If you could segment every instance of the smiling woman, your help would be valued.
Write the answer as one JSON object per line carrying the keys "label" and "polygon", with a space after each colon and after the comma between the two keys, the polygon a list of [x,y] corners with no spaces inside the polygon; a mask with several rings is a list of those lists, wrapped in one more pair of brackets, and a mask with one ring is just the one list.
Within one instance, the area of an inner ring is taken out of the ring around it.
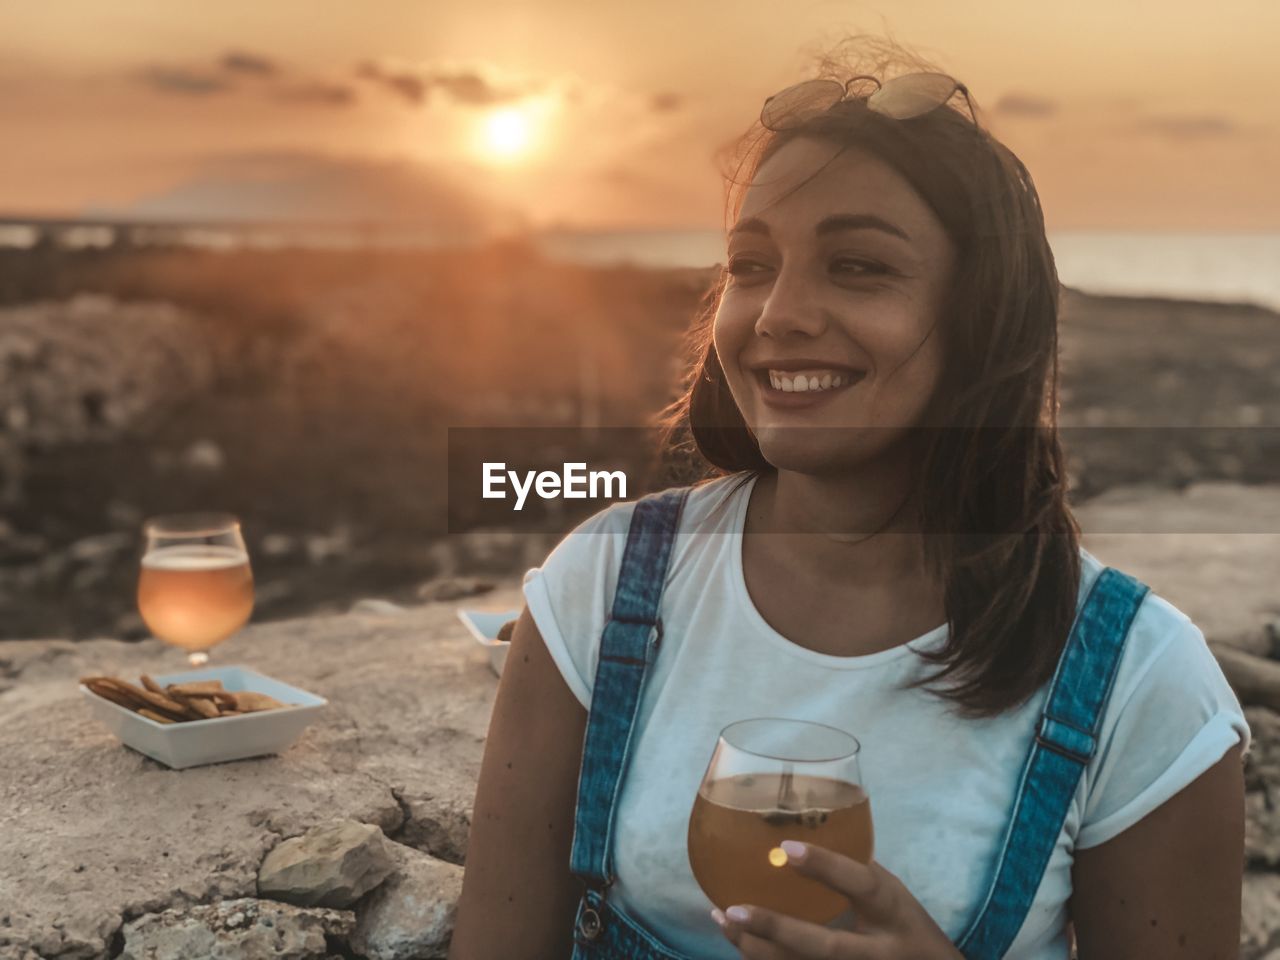
{"label": "smiling woman", "polygon": [[[1242,755],[1251,731],[1200,630],[1167,600],[1083,550],[1069,506],[1057,415],[1059,285],[1036,189],[1024,164],[983,127],[966,86],[902,51],[873,41],[823,62],[821,76],[767,100],[759,137],[749,144],[725,266],[695,323],[687,389],[665,414],[672,443],[687,435],[708,466],[706,481],[612,506],[579,525],[524,582],[525,604],[496,703],[478,789],[452,957],[569,956],[578,959],[1067,960],[1077,940],[1082,958],[1229,957],[1237,951],[1243,853]],[[803,826],[842,812],[838,802],[785,791],[719,818],[739,826],[699,840],[699,858],[744,865],[732,894],[698,885],[688,851],[692,810],[720,802],[705,782],[729,726],[756,717],[800,718],[856,737],[875,850],[865,863],[827,847]],[[768,881],[782,869],[837,892],[851,908],[825,926],[791,915]]]}

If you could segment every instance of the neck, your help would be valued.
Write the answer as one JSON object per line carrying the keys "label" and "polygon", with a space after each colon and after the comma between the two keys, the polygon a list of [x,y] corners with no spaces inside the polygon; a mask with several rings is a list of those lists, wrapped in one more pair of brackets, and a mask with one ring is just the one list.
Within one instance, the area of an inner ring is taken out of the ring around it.
{"label": "neck", "polygon": [[838,474],[815,475],[782,470],[760,477],[749,505],[748,530],[769,534],[769,550],[781,552],[819,580],[872,586],[925,577],[923,541],[915,515],[915,499],[908,499],[910,482],[903,458],[878,460]]}

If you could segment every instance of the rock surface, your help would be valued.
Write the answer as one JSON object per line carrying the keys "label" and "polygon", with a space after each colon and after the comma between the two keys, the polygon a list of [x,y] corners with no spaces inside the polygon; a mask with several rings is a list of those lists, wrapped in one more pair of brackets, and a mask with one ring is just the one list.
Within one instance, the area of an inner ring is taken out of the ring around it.
{"label": "rock surface", "polygon": [[170,909],[158,914],[149,914],[125,925],[122,960],[321,960],[330,956],[329,937],[346,938],[354,926],[354,915],[349,911],[326,909],[307,909],[264,900],[240,899],[209,905]]}
{"label": "rock surface", "polygon": [[337,820],[316,826],[302,836],[283,841],[268,853],[257,876],[259,895],[301,906],[349,907],[380,884],[393,870],[395,862],[388,843],[379,827],[348,820]]}
{"label": "rock surface", "polygon": [[[258,870],[266,854],[280,842],[337,817],[375,825],[397,842],[422,845],[424,852],[461,862],[466,848],[469,816],[497,683],[485,652],[465,631],[447,603],[410,609],[398,617],[338,616],[252,625],[214,650],[213,664],[243,664],[328,698],[329,706],[284,754],[174,771],[125,747],[89,714],[75,679],[89,673],[128,676],[185,670],[185,655],[156,641],[0,641],[0,718],[0,755],[5,756],[5,775],[0,778],[0,958],[38,950],[42,957],[104,958],[123,923],[173,907],[257,897]],[[519,603],[518,588],[509,584],[485,599],[499,608]]]}
{"label": "rock surface", "polygon": [[357,926],[351,938],[351,947],[359,954],[372,960],[432,960],[446,957],[462,885],[463,868],[421,853],[411,848],[400,846],[397,850],[398,868],[393,876],[372,893],[361,907]]}

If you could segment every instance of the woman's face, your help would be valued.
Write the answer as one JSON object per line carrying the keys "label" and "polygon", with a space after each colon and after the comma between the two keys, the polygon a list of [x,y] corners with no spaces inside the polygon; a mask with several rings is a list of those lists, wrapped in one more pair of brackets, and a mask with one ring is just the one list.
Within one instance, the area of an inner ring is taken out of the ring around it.
{"label": "woman's face", "polygon": [[786,144],[761,167],[745,197],[738,224],[730,231],[726,262],[730,275],[714,321],[714,343],[733,398],[769,462],[778,468],[813,473],[836,471],[876,456],[918,422],[942,374],[941,331],[933,328],[943,312],[956,254],[951,241],[931,209],[902,176],[875,155],[814,138],[799,138]]}

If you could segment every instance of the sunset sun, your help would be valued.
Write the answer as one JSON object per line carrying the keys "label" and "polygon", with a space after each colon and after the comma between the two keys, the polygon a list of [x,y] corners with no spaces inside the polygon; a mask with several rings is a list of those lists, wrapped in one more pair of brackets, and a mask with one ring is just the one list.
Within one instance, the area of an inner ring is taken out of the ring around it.
{"label": "sunset sun", "polygon": [[491,157],[501,160],[514,160],[526,154],[529,150],[531,138],[530,119],[526,112],[515,108],[504,108],[491,114],[484,122],[483,141],[487,152]]}

